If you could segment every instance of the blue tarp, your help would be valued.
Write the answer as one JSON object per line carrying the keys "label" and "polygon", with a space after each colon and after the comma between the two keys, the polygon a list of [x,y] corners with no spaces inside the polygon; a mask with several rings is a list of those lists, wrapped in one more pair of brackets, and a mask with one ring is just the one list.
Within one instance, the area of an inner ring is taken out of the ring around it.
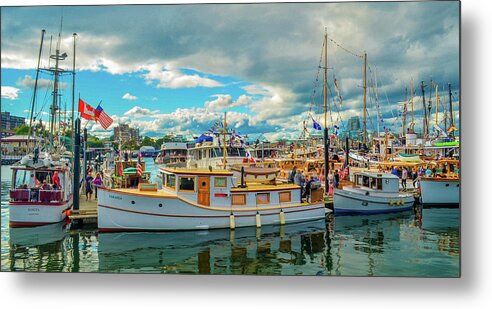
{"label": "blue tarp", "polygon": [[213,137],[211,136],[207,136],[203,134],[195,140],[196,143],[207,142],[211,142],[213,141]]}

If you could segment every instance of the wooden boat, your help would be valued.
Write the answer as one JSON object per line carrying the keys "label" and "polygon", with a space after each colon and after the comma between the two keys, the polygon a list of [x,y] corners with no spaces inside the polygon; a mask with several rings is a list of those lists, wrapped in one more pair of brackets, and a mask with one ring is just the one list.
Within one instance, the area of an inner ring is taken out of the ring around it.
{"label": "wooden boat", "polygon": [[421,201],[424,206],[458,207],[460,202],[460,189],[459,164],[459,160],[451,160],[447,159],[445,160],[440,160],[436,161],[436,173],[431,177],[423,177],[420,179]]}
{"label": "wooden boat", "polygon": [[324,218],[325,210],[322,194],[311,194],[322,198],[301,203],[301,187],[291,184],[282,184],[267,182],[238,182],[232,171],[227,170],[201,169],[185,169],[160,167],[159,172],[163,181],[162,189],[158,190],[156,184],[139,184],[138,188],[125,188],[117,189],[101,188],[98,194],[98,227],[101,232],[121,231],[164,230],[189,230],[227,228],[233,229],[237,227],[293,223]]}
{"label": "wooden boat", "polygon": [[414,197],[412,193],[399,192],[399,179],[398,177],[388,173],[354,172],[354,181],[353,185],[346,185],[341,188],[334,189],[334,211],[335,215],[340,214],[368,214],[385,213],[405,211],[411,209],[414,204]]}

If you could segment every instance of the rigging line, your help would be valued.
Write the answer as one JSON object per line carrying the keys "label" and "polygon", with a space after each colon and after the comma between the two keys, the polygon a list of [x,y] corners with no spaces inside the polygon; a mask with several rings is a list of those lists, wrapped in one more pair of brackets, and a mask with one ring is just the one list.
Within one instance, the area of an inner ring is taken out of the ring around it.
{"label": "rigging line", "polygon": [[356,57],[360,58],[364,58],[363,56],[359,55],[356,53],[351,51],[344,47],[339,43],[337,42],[333,39],[327,36],[328,39],[338,47],[345,51],[346,52]]}

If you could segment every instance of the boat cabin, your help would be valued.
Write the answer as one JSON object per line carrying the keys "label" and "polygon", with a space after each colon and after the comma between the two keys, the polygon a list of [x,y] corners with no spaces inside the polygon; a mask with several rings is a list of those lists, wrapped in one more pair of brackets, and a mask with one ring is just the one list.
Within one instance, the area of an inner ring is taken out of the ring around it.
{"label": "boat cabin", "polygon": [[364,189],[386,192],[393,192],[395,193],[399,192],[399,178],[393,174],[385,173],[359,172],[354,174],[354,185]]}
{"label": "boat cabin", "polygon": [[46,168],[12,167],[12,186],[9,193],[11,202],[49,203],[52,202],[58,203],[68,200],[71,193],[71,178],[68,168],[60,167]]}

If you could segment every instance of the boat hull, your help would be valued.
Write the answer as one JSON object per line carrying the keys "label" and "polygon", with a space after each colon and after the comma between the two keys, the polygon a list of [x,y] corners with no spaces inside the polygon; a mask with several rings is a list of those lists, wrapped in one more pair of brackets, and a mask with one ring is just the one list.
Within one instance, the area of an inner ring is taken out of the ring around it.
{"label": "boat hull", "polygon": [[376,214],[400,212],[412,209],[415,201],[413,196],[408,194],[398,194],[396,193],[392,196],[374,196],[344,191],[346,190],[335,189],[334,194],[334,215],[349,214]]}
{"label": "boat hull", "polygon": [[[297,207],[293,206],[260,208],[256,209],[249,208],[239,209],[220,208],[196,205],[191,202],[175,197],[154,197],[142,195],[134,195],[118,191],[100,190],[98,202],[98,227],[100,232],[134,231],[187,230],[196,230],[230,228],[232,219],[235,227],[257,226],[257,214],[262,225],[281,224],[281,220],[287,223],[301,222],[320,219],[325,217],[325,208],[323,202],[310,204],[304,204]],[[233,213],[233,219],[230,218]]]}
{"label": "boat hull", "polygon": [[9,203],[9,210],[10,214],[9,223],[10,227],[27,227],[38,226],[60,222],[66,219],[67,215],[66,211],[72,207],[72,197],[67,201],[58,203],[12,202]]}
{"label": "boat hull", "polygon": [[445,206],[458,207],[460,198],[460,188],[459,190],[460,183],[459,179],[421,179],[420,182],[421,197],[421,201],[424,206],[439,206],[443,207]]}

